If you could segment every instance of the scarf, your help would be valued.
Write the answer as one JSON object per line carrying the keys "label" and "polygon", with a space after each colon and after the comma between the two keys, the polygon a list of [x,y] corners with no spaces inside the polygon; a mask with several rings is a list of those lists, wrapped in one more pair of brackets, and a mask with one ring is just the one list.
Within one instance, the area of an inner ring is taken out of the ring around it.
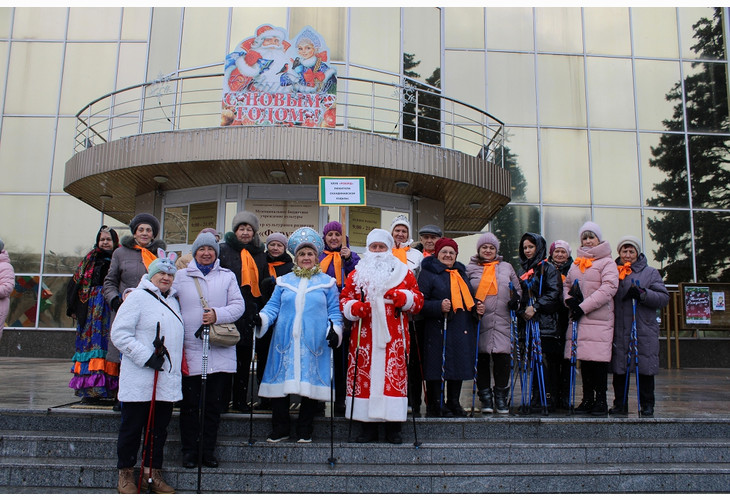
{"label": "scarf", "polygon": [[531,268],[520,276],[520,280],[525,281],[529,280],[534,274],[534,268]]}
{"label": "scarf", "polygon": [[468,311],[472,309],[474,305],[473,299],[467,285],[461,276],[458,270],[454,269],[445,269],[450,275],[450,288],[452,307],[454,313],[460,309]]}
{"label": "scarf", "polygon": [[85,305],[88,301],[91,290],[91,285],[96,262],[96,255],[104,252],[96,246],[87,254],[79,265],[72,279],[77,285],[79,302]]}
{"label": "scarf", "polygon": [[475,293],[476,299],[483,302],[487,295],[492,296],[498,294],[498,284],[496,278],[496,269],[498,262],[497,260],[490,262],[481,264],[484,268],[476,294]]}
{"label": "scarf", "polygon": [[588,268],[592,267],[592,264],[595,259],[595,258],[582,257],[578,257],[574,260],[574,264],[578,266],[581,272],[582,273],[586,273],[585,272]]}
{"label": "scarf", "polygon": [[253,297],[261,297],[261,293],[259,289],[259,278],[258,269],[253,258],[250,253],[245,248],[241,250],[241,259],[242,263],[241,274],[241,286],[250,285]]}
{"label": "scarf", "polygon": [[196,260],[196,265],[197,267],[202,273],[205,277],[214,267],[215,263],[209,265],[205,265],[199,264]]}
{"label": "scarf", "polygon": [[277,276],[275,268],[281,265],[283,265],[287,263],[283,261],[276,261],[274,262],[269,262],[268,265],[269,275],[274,278],[278,277]]}
{"label": "scarf", "polygon": [[135,245],[134,248],[140,250],[143,263],[146,269],[148,269],[150,264],[157,258],[154,253],[149,250],[138,245]]}
{"label": "scarf", "polygon": [[619,279],[622,280],[627,276],[632,274],[631,264],[627,262],[622,265],[617,265],[617,266],[619,273]]}
{"label": "scarf", "polygon": [[395,255],[402,263],[407,264],[407,253],[410,249],[410,246],[404,246],[406,247],[397,248],[393,248],[392,251],[393,255]]}
{"label": "scarf", "polygon": [[318,264],[316,264],[311,268],[307,269],[301,268],[295,264],[293,268],[293,273],[300,278],[308,279],[320,272],[320,268]]}
{"label": "scarf", "polygon": [[327,270],[331,264],[334,264],[334,269],[335,277],[338,288],[342,288],[342,259],[339,251],[335,251],[323,250],[326,255],[320,262],[321,269]]}

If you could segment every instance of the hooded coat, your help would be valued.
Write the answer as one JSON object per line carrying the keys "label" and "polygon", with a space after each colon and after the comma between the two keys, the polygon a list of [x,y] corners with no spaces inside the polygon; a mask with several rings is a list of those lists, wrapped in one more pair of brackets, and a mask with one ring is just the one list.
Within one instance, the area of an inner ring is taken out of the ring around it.
{"label": "hooded coat", "polygon": [[[525,322],[522,315],[529,304],[531,296],[534,300],[535,315],[532,317],[538,322],[541,337],[551,337],[563,340],[563,332],[558,330],[558,308],[561,294],[559,274],[555,267],[546,260],[546,243],[544,238],[536,233],[525,233],[520,241],[519,248],[520,263],[523,273],[520,277],[520,283],[522,291],[520,307],[517,313],[521,331],[525,330]],[[532,258],[526,258],[523,249],[523,242],[529,235],[536,241],[536,251]]]}
{"label": "hooded coat", "polygon": [[10,295],[15,286],[15,276],[13,268],[10,263],[10,259],[7,251],[3,249],[0,253],[0,338],[2,337],[2,333],[9,309]]}
{"label": "hooded coat", "polygon": [[[657,310],[666,306],[669,300],[669,295],[658,271],[648,265],[647,260],[644,254],[640,254],[636,262],[631,265],[631,274],[619,281],[618,290],[614,298],[615,312],[615,320],[611,362],[613,374],[626,374],[626,362],[633,320],[633,311],[632,300],[625,296],[633,281],[638,281],[640,287],[646,290],[646,294],[639,299],[636,304],[636,321],[638,345],[639,373],[643,375],[657,375],[659,367],[659,324],[657,320]],[[616,260],[617,266],[623,263],[619,256]],[[632,362],[630,371],[634,370]]]}
{"label": "hooded coat", "polygon": [[[611,357],[614,323],[614,303],[613,299],[618,287],[618,271],[615,263],[611,257],[611,249],[608,241],[603,241],[594,247],[580,247],[577,251],[578,257],[595,259],[590,266],[582,273],[577,263],[573,263],[563,284],[564,299],[568,300],[570,289],[577,278],[584,299],[580,306],[585,314],[578,320],[577,333],[577,360],[609,362]],[[566,332],[566,343],[564,353],[566,359],[570,358],[572,330],[571,325]]]}
{"label": "hooded coat", "polygon": [[[442,300],[451,297],[450,284],[450,275],[447,271],[447,267],[434,256],[423,259],[418,280],[418,288],[423,293],[424,303],[421,313],[424,323],[425,354],[424,363],[424,380],[441,380],[444,333],[444,314],[441,310]],[[444,379],[449,380],[471,380],[474,376],[474,361],[476,353],[476,318],[472,312],[459,309],[457,312],[451,311],[447,314],[445,369]],[[473,291],[464,265],[456,261],[452,269],[458,270],[462,278],[468,285],[473,298]]]}
{"label": "hooded coat", "polygon": [[[511,296],[509,285],[511,283],[519,297],[521,293],[519,280],[514,269],[511,264],[504,262],[502,256],[497,256],[498,263],[495,269],[497,284],[497,295],[487,295],[484,300],[485,312],[482,316],[481,321],[479,341],[479,353],[503,353],[507,354],[511,352],[511,316],[508,306]],[[473,255],[466,267],[466,272],[473,290],[478,290],[484,269],[478,255]]]}

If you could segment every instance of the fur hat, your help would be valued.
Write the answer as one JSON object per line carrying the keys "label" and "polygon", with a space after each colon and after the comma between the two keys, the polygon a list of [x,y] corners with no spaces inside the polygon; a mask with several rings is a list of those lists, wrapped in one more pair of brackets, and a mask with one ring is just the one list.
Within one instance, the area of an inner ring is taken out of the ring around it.
{"label": "fur hat", "polygon": [[141,213],[134,216],[129,225],[129,226],[133,236],[137,229],[140,224],[147,224],[151,226],[154,238],[157,238],[158,234],[159,234],[160,224],[158,219],[152,215],[148,213]]}
{"label": "fur hat", "polygon": [[551,245],[549,249],[549,256],[552,256],[553,253],[556,248],[562,248],[566,250],[569,255],[571,254],[571,248],[567,241],[561,240],[555,240]]}
{"label": "fur hat", "polygon": [[241,211],[236,214],[233,219],[232,224],[232,231],[235,233],[238,228],[241,224],[246,224],[250,225],[253,229],[254,233],[257,233],[259,229],[259,222],[258,218],[254,213],[247,211]]}
{"label": "fur hat", "polygon": [[436,235],[436,236],[440,237],[444,236],[442,231],[438,226],[429,224],[422,227],[419,231],[419,235],[432,234]]}
{"label": "fur hat", "polygon": [[216,254],[216,257],[218,257],[220,252],[219,244],[216,240],[215,236],[209,232],[201,232],[195,240],[192,246],[192,252],[193,258],[196,254],[197,250],[201,247],[205,246],[209,246],[213,248]]}
{"label": "fur hat", "polygon": [[621,237],[619,242],[617,246],[617,252],[621,253],[620,252],[623,246],[628,245],[632,245],[636,250],[638,255],[642,253],[642,249],[640,240],[636,237],[631,235],[626,235]]}
{"label": "fur hat", "polygon": [[268,248],[269,243],[273,241],[276,241],[280,243],[286,248],[288,243],[288,241],[285,235],[279,232],[274,232],[269,235],[266,239],[265,243],[267,248]]}
{"label": "fur hat", "polygon": [[395,226],[402,225],[406,227],[408,231],[408,237],[411,238],[411,227],[408,218],[403,215],[397,215],[393,220],[391,224],[390,231],[392,235]]}
{"label": "fur hat", "polygon": [[391,251],[395,244],[394,240],[391,234],[386,231],[382,229],[376,228],[371,231],[368,235],[366,241],[366,246],[369,250],[370,245],[376,242],[385,244],[387,247],[389,252]]}
{"label": "fur hat", "polygon": [[458,256],[458,245],[453,239],[449,238],[443,238],[443,237],[436,241],[435,246],[435,255],[437,255],[443,247],[448,246],[453,248]]}
{"label": "fur hat", "polygon": [[324,226],[323,231],[323,236],[325,236],[331,231],[336,231],[340,233],[341,234],[343,234],[343,229],[341,223],[337,221],[331,221]]}
{"label": "fur hat", "polygon": [[477,242],[476,248],[478,253],[481,247],[486,244],[490,244],[495,247],[497,252],[499,253],[500,243],[496,236],[492,232],[488,232],[481,235],[480,236]]}
{"label": "fur hat", "polygon": [[288,241],[288,250],[292,255],[296,255],[297,251],[305,247],[309,247],[315,250],[316,254],[318,255],[324,250],[324,243],[320,235],[315,230],[310,227],[301,227],[293,232]]}
{"label": "fur hat", "polygon": [[584,232],[589,231],[594,233],[598,237],[599,242],[603,242],[602,232],[600,228],[596,223],[591,221],[586,221],[581,227],[578,233],[579,241],[582,242],[582,236]]}

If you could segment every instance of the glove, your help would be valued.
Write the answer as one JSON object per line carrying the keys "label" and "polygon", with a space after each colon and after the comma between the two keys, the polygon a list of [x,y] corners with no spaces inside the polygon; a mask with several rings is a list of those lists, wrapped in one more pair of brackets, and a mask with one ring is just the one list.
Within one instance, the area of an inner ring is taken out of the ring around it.
{"label": "glove", "polygon": [[245,56],[244,59],[245,63],[249,66],[252,66],[257,63],[257,61],[261,58],[261,54],[254,50],[250,50]]}
{"label": "glove", "polygon": [[581,317],[585,314],[583,310],[578,306],[574,307],[576,308],[571,308],[570,316],[573,321],[579,321]]}
{"label": "glove", "polygon": [[401,291],[397,290],[393,290],[386,293],[384,296],[385,299],[389,299],[393,301],[393,305],[397,308],[401,308],[405,305],[407,301],[407,297],[405,293]]}
{"label": "glove", "polygon": [[158,371],[163,371],[162,366],[164,362],[164,356],[161,354],[153,353],[144,365]]}
{"label": "glove", "polygon": [[355,316],[361,318],[365,318],[371,315],[371,307],[369,303],[365,302],[356,302],[351,308],[351,313]]}
{"label": "glove", "polygon": [[121,304],[121,299],[118,297],[114,297],[111,302],[110,306],[111,308],[114,312],[118,311],[119,308]]}
{"label": "glove", "polygon": [[155,347],[156,351],[162,353],[165,349],[164,344],[165,336],[160,337],[162,338],[156,338],[153,342],[153,346]]}
{"label": "glove", "polygon": [[254,325],[257,327],[261,327],[262,325],[262,320],[260,314],[256,313],[252,318],[251,320],[253,325]]}
{"label": "glove", "polygon": [[642,296],[642,295],[646,293],[646,290],[642,288],[632,285],[628,290],[626,294],[626,298],[629,299],[633,299],[639,301],[641,300]]}
{"label": "glove", "polygon": [[508,305],[508,309],[512,311],[516,311],[519,307],[520,301],[519,302],[519,297],[515,294],[509,301],[507,305]]}
{"label": "glove", "polygon": [[329,320],[330,324],[330,328],[327,335],[326,340],[327,338],[328,345],[331,349],[335,349],[338,345],[339,341],[339,337],[338,336],[334,329],[332,320]]}

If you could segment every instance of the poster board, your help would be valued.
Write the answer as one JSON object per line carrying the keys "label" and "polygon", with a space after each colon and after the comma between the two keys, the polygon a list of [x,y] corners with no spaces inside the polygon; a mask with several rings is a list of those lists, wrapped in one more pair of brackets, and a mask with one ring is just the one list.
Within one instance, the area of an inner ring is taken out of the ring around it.
{"label": "poster board", "polygon": [[730,295],[730,283],[680,283],[679,287],[681,306],[682,329],[723,330],[730,330],[730,310],[726,306],[726,302]]}

